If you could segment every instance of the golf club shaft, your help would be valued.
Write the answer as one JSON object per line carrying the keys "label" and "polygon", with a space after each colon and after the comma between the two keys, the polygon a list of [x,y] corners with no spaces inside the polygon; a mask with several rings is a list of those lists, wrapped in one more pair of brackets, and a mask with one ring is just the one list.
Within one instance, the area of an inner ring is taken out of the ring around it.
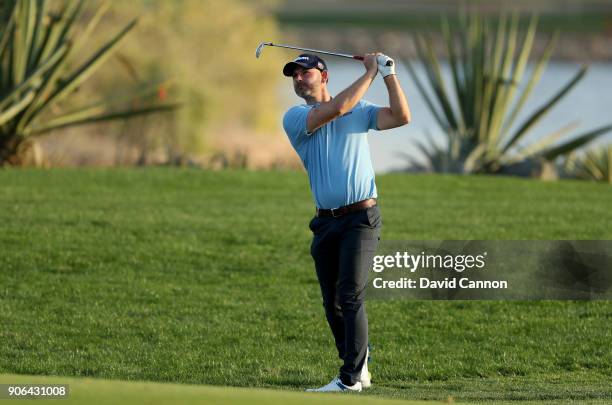
{"label": "golf club shaft", "polygon": [[279,44],[275,44],[271,43],[270,46],[273,46],[286,48],[305,51],[315,53],[330,55],[348,58],[354,59],[358,60],[363,61],[363,56],[353,55],[346,54],[326,51],[313,49],[298,47],[287,45]]}

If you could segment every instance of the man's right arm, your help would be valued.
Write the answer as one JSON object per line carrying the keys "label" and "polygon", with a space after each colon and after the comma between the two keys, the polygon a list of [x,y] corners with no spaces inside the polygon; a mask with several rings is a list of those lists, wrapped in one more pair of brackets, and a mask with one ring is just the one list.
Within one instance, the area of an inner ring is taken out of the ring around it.
{"label": "man's right arm", "polygon": [[378,71],[378,66],[375,54],[366,54],[364,60],[366,71],[363,75],[329,102],[320,105],[311,109],[307,117],[307,129],[308,133],[312,133],[322,126],[336,118],[352,110],[359,101],[360,101],[375,78]]}

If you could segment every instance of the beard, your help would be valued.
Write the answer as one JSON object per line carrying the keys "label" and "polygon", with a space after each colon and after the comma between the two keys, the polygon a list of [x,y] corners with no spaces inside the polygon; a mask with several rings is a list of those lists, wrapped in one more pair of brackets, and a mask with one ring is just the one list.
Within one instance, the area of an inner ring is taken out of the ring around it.
{"label": "beard", "polygon": [[295,85],[294,88],[295,93],[300,97],[302,98],[306,96],[310,96],[312,93],[312,89],[309,87],[302,85]]}

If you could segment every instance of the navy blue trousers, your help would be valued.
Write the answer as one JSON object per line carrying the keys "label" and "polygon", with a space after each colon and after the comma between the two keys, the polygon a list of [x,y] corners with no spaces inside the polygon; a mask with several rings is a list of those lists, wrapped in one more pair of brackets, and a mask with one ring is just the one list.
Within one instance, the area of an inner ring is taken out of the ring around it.
{"label": "navy blue trousers", "polygon": [[318,280],[320,285],[326,317],[332,332],[339,355],[343,362],[339,372],[343,384],[354,385],[359,379],[360,372],[365,362],[368,340],[368,322],[365,304],[365,296],[368,274],[379,242],[382,223],[379,206],[372,207],[347,214],[340,217],[313,217],[309,226],[314,235],[311,247],[311,254],[314,260]]}

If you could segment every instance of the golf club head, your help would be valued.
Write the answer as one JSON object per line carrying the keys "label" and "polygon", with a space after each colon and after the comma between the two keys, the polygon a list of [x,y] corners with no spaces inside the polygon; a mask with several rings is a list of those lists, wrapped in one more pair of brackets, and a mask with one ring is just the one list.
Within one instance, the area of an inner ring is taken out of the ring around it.
{"label": "golf club head", "polygon": [[268,45],[272,45],[272,43],[270,42],[261,42],[256,49],[255,56],[256,54],[256,58],[258,58],[260,57],[263,50],[264,46]]}

